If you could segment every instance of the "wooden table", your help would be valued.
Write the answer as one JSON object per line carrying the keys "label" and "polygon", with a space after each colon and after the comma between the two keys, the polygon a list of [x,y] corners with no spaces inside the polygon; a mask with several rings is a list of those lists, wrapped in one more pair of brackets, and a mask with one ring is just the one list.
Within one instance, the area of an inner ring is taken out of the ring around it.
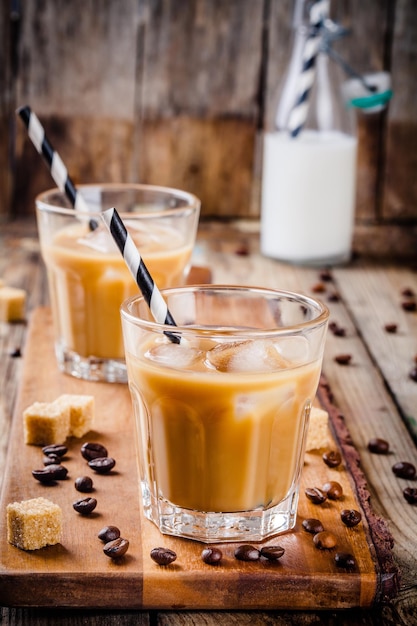
{"label": "wooden table", "polygon": [[[402,482],[390,471],[394,459],[417,463],[417,383],[409,377],[417,355],[417,312],[407,312],[402,305],[404,301],[413,299],[402,294],[406,288],[417,294],[417,267],[400,267],[388,262],[374,262],[360,258],[345,266],[331,268],[332,281],[323,281],[320,268],[295,267],[262,257],[259,252],[257,223],[241,222],[234,224],[202,223],[194,255],[194,264],[211,267],[213,282],[262,285],[315,294],[328,304],[333,322],[345,329],[345,336],[338,336],[329,331],[324,361],[324,371],[361,459],[361,467],[366,477],[374,511],[385,519],[394,539],[393,555],[401,572],[400,592],[394,599],[371,610],[352,609],[339,612],[239,611],[232,612],[212,611],[123,611],[2,608],[2,623],[13,624],[125,624],[157,624],[161,626],[196,624],[291,624],[296,625],[324,624],[417,625],[417,506],[408,504],[403,497],[402,490],[406,485],[417,486],[417,481]],[[45,272],[40,258],[36,227],[32,221],[14,223],[0,228],[0,275],[8,284],[26,289],[28,294],[28,317],[34,308],[48,303]],[[17,347],[24,353],[27,327],[24,323],[0,326],[0,467],[4,466],[10,429],[23,362],[16,354]],[[367,452],[367,442],[376,435],[390,442],[394,454],[383,459],[381,471],[381,457]],[[351,354],[351,363],[346,367],[335,363],[335,355]],[[388,333],[386,324],[397,324],[397,332]]]}

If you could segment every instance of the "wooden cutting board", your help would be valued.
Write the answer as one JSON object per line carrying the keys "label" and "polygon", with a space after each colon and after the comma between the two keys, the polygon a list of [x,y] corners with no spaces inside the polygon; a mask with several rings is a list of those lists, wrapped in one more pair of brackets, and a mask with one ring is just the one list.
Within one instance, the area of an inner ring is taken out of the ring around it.
{"label": "wooden cutting board", "polygon": [[[80,381],[58,372],[54,355],[50,309],[40,308],[32,313],[24,355],[23,374],[13,422],[1,501],[0,534],[0,602],[2,606],[176,609],[302,609],[367,607],[396,592],[397,574],[390,555],[390,539],[384,523],[373,515],[358,467],[358,460],[332,401],[327,386],[321,383],[321,401],[332,415],[332,448],[341,450],[344,456],[343,465],[331,470],[322,461],[322,452],[307,453],[303,472],[298,520],[295,530],[268,541],[266,545],[278,544],[285,548],[285,555],[275,564],[263,560],[253,563],[240,562],[233,557],[236,544],[222,544],[223,560],[219,566],[209,566],[201,560],[202,543],[163,536],[142,514],[135,454],[134,427],[128,386]],[[70,478],[53,486],[44,486],[32,478],[31,471],[42,466],[42,454],[40,448],[23,444],[22,411],[34,401],[51,401],[63,393],[93,394],[96,402],[96,429],[83,438],[70,440],[66,464]],[[22,551],[7,543],[5,507],[8,503],[38,496],[44,496],[59,504],[63,510],[64,530],[62,543],[33,552]],[[79,451],[84,441],[100,441],[117,461],[116,470],[109,475],[94,475],[96,508],[93,514],[84,518],[73,510],[72,502],[82,496],[74,488],[75,478],[86,473],[86,464]],[[130,543],[129,551],[118,563],[105,556],[97,533],[104,525],[117,525]],[[304,495],[304,488],[320,485],[329,480],[336,480],[343,485],[344,500],[318,506],[310,503]],[[337,549],[318,550],[313,544],[312,535],[303,530],[301,523],[305,517],[319,518],[326,529],[334,532],[338,540]],[[178,556],[171,566],[160,567],[150,559],[150,550],[158,545],[174,549]],[[356,528],[346,529],[340,519],[340,511],[343,507],[362,510],[363,520]],[[349,552],[355,556],[357,567],[352,571],[337,569],[334,560],[335,550]]]}

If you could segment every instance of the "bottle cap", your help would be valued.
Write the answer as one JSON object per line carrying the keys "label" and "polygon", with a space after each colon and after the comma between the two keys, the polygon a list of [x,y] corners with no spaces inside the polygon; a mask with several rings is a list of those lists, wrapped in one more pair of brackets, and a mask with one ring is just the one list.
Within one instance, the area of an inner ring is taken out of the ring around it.
{"label": "bottle cap", "polygon": [[353,78],[345,82],[342,88],[342,92],[344,100],[347,106],[361,109],[365,113],[375,113],[383,110],[393,95],[391,87],[391,75],[387,72],[377,72],[363,75],[362,80],[358,78]]}

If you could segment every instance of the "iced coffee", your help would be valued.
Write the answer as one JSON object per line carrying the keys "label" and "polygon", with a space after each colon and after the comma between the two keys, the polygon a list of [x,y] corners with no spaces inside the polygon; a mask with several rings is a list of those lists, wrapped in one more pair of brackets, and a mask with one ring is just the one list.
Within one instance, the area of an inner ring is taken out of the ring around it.
{"label": "iced coffee", "polygon": [[[164,532],[206,541],[251,539],[256,540],[291,528],[295,522],[299,479],[309,410],[318,386],[327,316],[325,308],[318,304],[311,305],[274,291],[208,287],[184,290],[170,296],[173,308],[187,324],[180,327],[181,343],[173,343],[165,333],[141,325],[141,316],[148,316],[136,299],[131,299],[122,309],[128,376],[137,421],[138,449],[145,513]],[[187,310],[180,313],[181,302]]]}

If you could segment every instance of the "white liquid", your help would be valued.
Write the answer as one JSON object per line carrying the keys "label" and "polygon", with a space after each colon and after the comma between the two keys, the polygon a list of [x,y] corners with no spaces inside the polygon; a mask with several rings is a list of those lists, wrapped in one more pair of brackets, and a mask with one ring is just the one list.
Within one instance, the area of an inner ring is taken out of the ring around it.
{"label": "white liquid", "polygon": [[261,229],[261,252],[268,256],[296,263],[327,263],[344,261],[350,258],[354,219],[356,175],[356,157],[357,139],[337,131],[322,132],[305,130],[296,138],[291,138],[287,132],[266,133],[264,139]]}

